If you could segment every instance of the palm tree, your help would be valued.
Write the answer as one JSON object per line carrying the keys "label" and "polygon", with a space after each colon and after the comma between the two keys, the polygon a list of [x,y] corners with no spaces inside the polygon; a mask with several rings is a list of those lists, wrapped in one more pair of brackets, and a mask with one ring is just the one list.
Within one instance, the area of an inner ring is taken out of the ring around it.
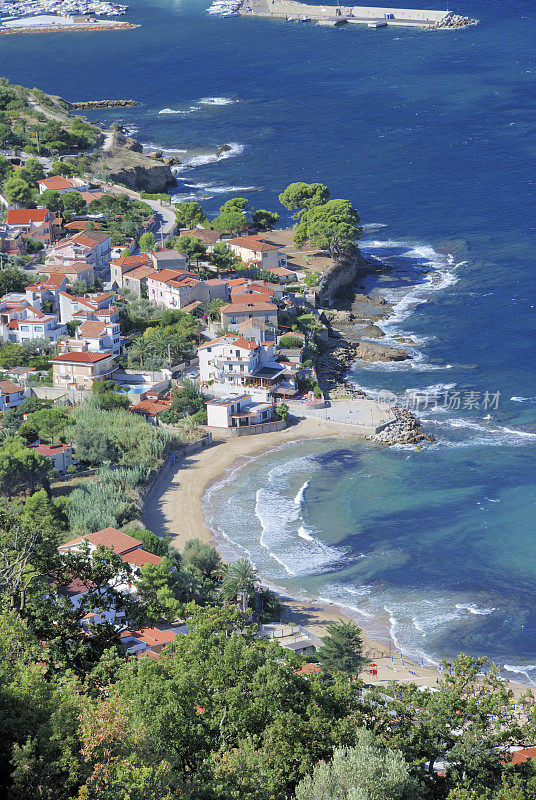
{"label": "palm tree", "polygon": [[258,574],[247,559],[238,559],[232,563],[226,568],[222,588],[222,595],[228,599],[236,599],[240,594],[242,610],[245,613],[249,596],[255,589],[258,579]]}
{"label": "palm tree", "polygon": [[142,368],[144,365],[144,358],[149,354],[150,349],[146,340],[143,336],[140,336],[134,340],[130,348],[130,352],[135,358],[139,359]]}
{"label": "palm tree", "polygon": [[217,320],[220,316],[220,311],[221,307],[226,304],[221,299],[215,298],[210,300],[205,307],[205,310],[211,320]]}

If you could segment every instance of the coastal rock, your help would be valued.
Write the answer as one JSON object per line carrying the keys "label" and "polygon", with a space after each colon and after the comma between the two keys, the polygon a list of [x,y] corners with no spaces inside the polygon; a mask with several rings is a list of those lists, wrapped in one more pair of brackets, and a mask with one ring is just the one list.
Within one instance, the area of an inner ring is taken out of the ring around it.
{"label": "coastal rock", "polygon": [[372,323],[368,323],[359,329],[359,335],[365,338],[380,338],[385,335],[383,331],[378,327]]}
{"label": "coastal rock", "polygon": [[110,172],[110,178],[114,181],[123,184],[129,188],[150,193],[157,193],[164,192],[169,188],[175,185],[176,182],[169,166],[156,164],[153,166],[132,166]]}
{"label": "coastal rock", "polygon": [[393,361],[396,362],[410,359],[411,357],[407,350],[391,346],[361,341],[357,344],[356,357],[360,359],[373,362],[378,361],[389,362]]}
{"label": "coastal rock", "polygon": [[216,157],[220,157],[223,153],[230,151],[231,151],[232,148],[228,145],[226,144],[222,144],[224,145],[219,146],[216,155]]}
{"label": "coastal rock", "polygon": [[372,437],[375,442],[391,446],[395,444],[420,444],[426,442],[432,442],[436,440],[432,434],[428,434],[423,431],[421,421],[407,409],[393,408],[395,419],[382,430]]}

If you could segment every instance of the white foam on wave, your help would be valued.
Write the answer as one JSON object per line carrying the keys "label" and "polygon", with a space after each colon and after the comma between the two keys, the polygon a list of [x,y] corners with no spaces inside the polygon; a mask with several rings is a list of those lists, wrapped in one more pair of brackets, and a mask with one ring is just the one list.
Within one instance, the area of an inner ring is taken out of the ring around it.
{"label": "white foam on wave", "polygon": [[536,675],[529,674],[536,672],[536,664],[522,665],[516,665],[504,664],[503,667],[508,672],[519,675],[523,675],[531,685],[536,686]]}
{"label": "white foam on wave", "polygon": [[469,439],[459,441],[443,438],[437,438],[435,446],[454,448],[465,447],[490,446],[515,446],[536,444],[536,433],[501,425],[494,423],[488,426],[474,420],[462,417],[453,417],[445,419],[427,419],[427,424],[458,431],[468,430],[480,434]]}
{"label": "white foam on wave", "polygon": [[310,484],[310,480],[307,480],[301,487],[294,499],[294,503],[300,507],[305,499],[306,492]]}
{"label": "white foam on wave", "polygon": [[479,608],[476,604],[472,603],[456,603],[455,608],[460,610],[464,610],[471,614],[476,615],[488,616],[496,611],[496,607],[484,608]]}
{"label": "white foam on wave", "polygon": [[159,150],[165,153],[181,153],[183,154],[188,152],[186,149],[166,147],[158,144],[150,143],[142,143],[143,150]]}
{"label": "white foam on wave", "polygon": [[375,613],[357,604],[359,602],[365,603],[373,592],[372,587],[366,585],[356,586],[334,583],[323,586],[322,594],[317,597],[318,602],[338,606],[348,612],[350,617],[356,614],[365,619],[372,619]]}
{"label": "white foam on wave", "polygon": [[512,396],[510,399],[511,401],[521,403],[535,403],[536,401],[536,397],[528,397],[516,396]]}
{"label": "white foam on wave", "polygon": [[239,102],[238,99],[234,99],[225,97],[204,97],[196,101],[200,104],[205,105],[224,106],[237,103]]}
{"label": "white foam on wave", "polygon": [[191,106],[187,109],[173,109],[168,107],[161,109],[158,113],[161,115],[184,115],[192,113],[201,110],[198,106]]}
{"label": "white foam on wave", "polygon": [[213,163],[219,162],[239,155],[244,151],[245,147],[243,144],[232,142],[227,145],[231,149],[223,151],[219,154],[214,152],[195,155],[186,160],[180,165],[174,167],[172,171],[179,173],[186,169],[198,167]]}

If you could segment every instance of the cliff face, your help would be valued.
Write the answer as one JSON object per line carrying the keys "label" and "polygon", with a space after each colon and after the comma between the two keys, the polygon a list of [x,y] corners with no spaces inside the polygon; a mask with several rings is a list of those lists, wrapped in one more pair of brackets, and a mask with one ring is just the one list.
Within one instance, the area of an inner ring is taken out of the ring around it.
{"label": "cliff face", "polygon": [[318,301],[319,305],[328,306],[332,305],[334,299],[356,283],[359,273],[367,267],[360,250],[356,247],[356,253],[352,256],[343,257],[330,268],[324,275],[319,285],[317,292]]}
{"label": "cliff face", "polygon": [[142,145],[135,139],[124,134],[121,130],[104,131],[104,147],[97,153],[97,160],[94,166],[96,172],[105,172],[111,180],[122,184],[132,189],[154,193],[164,192],[177,183],[168,163],[167,165],[162,158],[152,158],[144,153]]}
{"label": "cliff face", "polygon": [[109,169],[110,178],[115,182],[125,185],[129,188],[150,193],[160,193],[173,186],[176,182],[174,177],[169,167],[162,164],[147,165],[149,166],[140,165],[126,166],[123,168]]}

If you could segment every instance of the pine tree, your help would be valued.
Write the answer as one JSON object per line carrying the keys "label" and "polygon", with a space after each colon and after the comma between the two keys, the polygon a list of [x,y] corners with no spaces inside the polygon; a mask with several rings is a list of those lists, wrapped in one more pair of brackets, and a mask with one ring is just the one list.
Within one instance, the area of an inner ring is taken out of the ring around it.
{"label": "pine tree", "polygon": [[328,636],[324,640],[323,646],[318,651],[319,660],[323,669],[327,672],[339,671],[349,674],[357,674],[363,662],[362,651],[362,640],[359,628],[356,623],[350,621],[346,622],[341,621],[337,624],[331,624],[327,626]]}

